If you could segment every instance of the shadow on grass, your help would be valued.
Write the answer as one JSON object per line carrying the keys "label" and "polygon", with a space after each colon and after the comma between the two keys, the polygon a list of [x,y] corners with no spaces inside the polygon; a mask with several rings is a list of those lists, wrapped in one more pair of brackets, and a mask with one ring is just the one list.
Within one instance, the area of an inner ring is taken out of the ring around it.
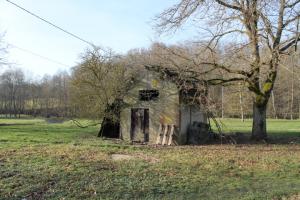
{"label": "shadow on grass", "polygon": [[300,144],[300,132],[294,132],[284,133],[274,132],[270,132],[269,134],[268,141],[269,143],[276,144]]}
{"label": "shadow on grass", "polygon": [[[255,141],[251,140],[251,132],[253,123],[251,119],[248,119],[242,122],[240,119],[226,118],[222,119],[219,119],[218,124],[221,128],[223,134],[224,132],[223,138],[225,141],[221,141],[225,143],[227,139],[227,143],[248,144],[284,144],[282,145],[291,144],[300,144],[300,120],[273,119],[267,119],[267,130],[268,138],[264,141]],[[217,132],[216,124],[212,123],[211,122],[213,131]],[[216,143],[220,143],[219,139]]]}
{"label": "shadow on grass", "polygon": [[4,123],[0,124],[0,128],[2,126],[23,126],[34,125],[36,124],[31,123],[33,124],[26,123],[20,124],[22,123],[8,124],[2,124]]}
{"label": "shadow on grass", "polygon": [[236,132],[234,133],[230,133],[222,134],[216,137],[212,144],[276,144],[280,145],[280,144],[284,145],[291,144],[300,144],[300,132],[290,132],[286,133],[276,132],[268,132],[268,138],[265,140],[259,141],[251,139],[251,133],[249,132]]}

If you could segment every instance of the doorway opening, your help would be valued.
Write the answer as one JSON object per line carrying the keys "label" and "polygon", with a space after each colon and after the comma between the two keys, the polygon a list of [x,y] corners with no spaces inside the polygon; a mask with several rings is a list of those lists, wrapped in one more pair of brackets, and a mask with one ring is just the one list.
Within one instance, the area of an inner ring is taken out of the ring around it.
{"label": "doorway opening", "polygon": [[131,111],[131,126],[130,137],[131,141],[138,142],[149,142],[149,109],[141,108],[132,108]]}

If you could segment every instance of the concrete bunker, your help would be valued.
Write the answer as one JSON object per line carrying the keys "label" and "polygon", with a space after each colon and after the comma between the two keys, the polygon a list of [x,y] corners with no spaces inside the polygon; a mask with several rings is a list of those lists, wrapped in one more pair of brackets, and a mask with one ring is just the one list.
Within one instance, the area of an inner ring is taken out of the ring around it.
{"label": "concrete bunker", "polygon": [[123,100],[127,106],[121,109],[120,116],[120,137],[125,140],[139,143],[154,144],[167,144],[165,145],[176,144],[180,145],[189,144],[201,144],[201,137],[196,135],[207,135],[209,127],[207,122],[208,120],[202,104],[194,101],[200,91],[193,88],[192,84],[188,84],[188,87],[180,87],[171,79],[163,77],[157,72],[145,69],[141,71],[139,83],[132,89],[128,93]]}

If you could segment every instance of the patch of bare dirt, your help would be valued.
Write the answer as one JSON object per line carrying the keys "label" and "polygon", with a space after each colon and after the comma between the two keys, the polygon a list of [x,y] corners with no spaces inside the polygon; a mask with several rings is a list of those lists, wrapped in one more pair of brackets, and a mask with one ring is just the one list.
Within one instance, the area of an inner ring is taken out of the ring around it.
{"label": "patch of bare dirt", "polygon": [[112,160],[117,161],[131,160],[135,158],[134,156],[122,154],[112,154],[111,157]]}
{"label": "patch of bare dirt", "polygon": [[[280,200],[300,200],[300,193],[295,195],[294,195],[290,197],[284,197],[280,199]],[[279,199],[272,199],[275,200],[279,200]]]}
{"label": "patch of bare dirt", "polygon": [[125,161],[137,159],[143,160],[150,163],[155,163],[159,162],[159,159],[155,158],[154,157],[143,154],[136,154],[132,155],[122,154],[112,154],[111,157],[112,160],[117,161]]}

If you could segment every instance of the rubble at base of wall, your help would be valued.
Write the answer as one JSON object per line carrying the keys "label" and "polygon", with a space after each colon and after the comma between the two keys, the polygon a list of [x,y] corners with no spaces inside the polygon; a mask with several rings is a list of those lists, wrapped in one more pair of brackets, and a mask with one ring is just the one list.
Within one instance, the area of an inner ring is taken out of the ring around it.
{"label": "rubble at base of wall", "polygon": [[211,134],[209,130],[209,125],[205,123],[201,122],[193,122],[188,128],[187,140],[188,144],[196,145],[201,144],[207,144],[211,139]]}

